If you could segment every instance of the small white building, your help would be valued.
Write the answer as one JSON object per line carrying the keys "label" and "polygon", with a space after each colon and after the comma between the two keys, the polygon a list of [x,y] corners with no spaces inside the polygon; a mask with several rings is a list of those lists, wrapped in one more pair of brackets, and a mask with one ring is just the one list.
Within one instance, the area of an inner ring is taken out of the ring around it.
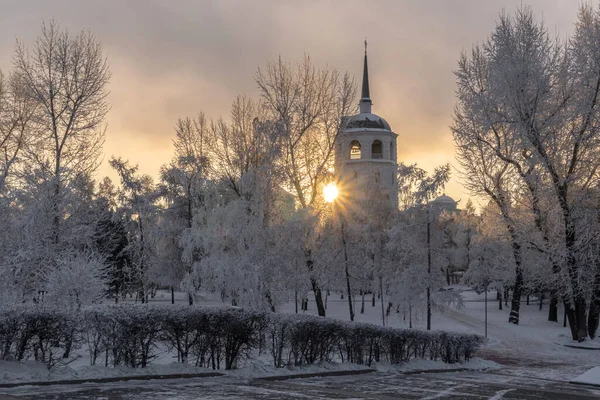
{"label": "small white building", "polygon": [[372,104],[370,96],[366,45],[365,41],[364,67],[361,98],[359,103],[360,113],[353,116],[344,118],[343,129],[338,136],[335,148],[335,170],[337,185],[340,191],[341,201],[351,208],[376,193],[384,199],[396,210],[398,206],[397,156],[397,134],[392,131],[390,125],[381,117],[371,112]]}

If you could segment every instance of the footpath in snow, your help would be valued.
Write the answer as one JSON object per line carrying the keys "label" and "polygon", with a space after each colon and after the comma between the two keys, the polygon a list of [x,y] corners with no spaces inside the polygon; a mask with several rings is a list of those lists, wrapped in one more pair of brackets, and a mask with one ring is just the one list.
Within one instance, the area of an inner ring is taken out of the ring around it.
{"label": "footpath in snow", "polygon": [[600,367],[597,366],[578,376],[574,378],[570,381],[571,383],[591,385],[600,387]]}

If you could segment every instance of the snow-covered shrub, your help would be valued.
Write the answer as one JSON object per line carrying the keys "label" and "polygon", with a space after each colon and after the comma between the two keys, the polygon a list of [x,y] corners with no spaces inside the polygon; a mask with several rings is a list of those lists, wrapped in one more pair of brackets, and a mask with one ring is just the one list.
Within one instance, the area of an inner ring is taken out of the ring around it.
{"label": "snow-covered shrub", "polygon": [[344,329],[343,324],[336,320],[301,316],[295,318],[291,325],[289,333],[290,335],[288,360],[295,365],[309,364],[332,361],[336,347],[344,333]]}
{"label": "snow-covered shrub", "polygon": [[270,340],[270,351],[273,358],[274,366],[278,368],[283,367],[289,362],[289,359],[284,361],[284,356],[289,348],[290,346],[290,331],[292,327],[293,318],[289,316],[284,316],[277,314],[271,314],[268,318],[265,327],[267,340]]}
{"label": "snow-covered shrub", "polygon": [[191,350],[198,345],[202,338],[204,332],[203,330],[207,323],[207,315],[199,308],[181,307],[174,309],[161,309],[162,323],[161,340],[165,343],[169,349],[175,349],[177,352],[177,360],[183,363],[188,363]]}
{"label": "snow-covered shrub", "polygon": [[135,312],[131,312],[132,308],[127,309],[123,307],[119,307],[122,312],[118,314],[120,326],[123,335],[122,338],[121,349],[123,353],[123,360],[125,365],[135,368],[138,367],[146,367],[151,360],[155,357],[156,345],[158,341],[161,330],[162,321],[157,316],[157,310],[144,306],[139,307],[134,307]]}
{"label": "snow-covered shrub", "polygon": [[17,305],[0,311],[0,357],[7,359],[25,360],[32,358],[44,362],[49,368],[72,360],[71,350],[83,341],[87,343],[92,366],[103,355],[105,366],[125,365],[133,368],[146,367],[155,358],[159,344],[176,351],[179,361],[213,369],[235,369],[247,355],[260,353],[263,347],[270,348],[274,366],[301,365],[340,360],[353,363],[370,365],[374,362],[402,363],[412,358],[425,358],[451,363],[470,359],[484,340],[481,336],[450,333],[400,329],[303,315],[266,314],[261,312],[227,308],[178,307],[152,307],[135,304],[97,305],[70,312],[52,309],[47,305]]}
{"label": "snow-covered shrub", "polygon": [[339,348],[343,361],[359,364],[366,364],[370,366],[373,362],[379,362],[381,357],[381,343],[384,331],[381,327],[375,325],[365,324],[355,324],[347,323],[344,330],[344,334],[340,337]]}
{"label": "snow-covered shrub", "polygon": [[63,365],[75,360],[72,351],[78,343],[79,323],[77,316],[42,305],[20,305],[1,311],[0,316],[0,334],[1,354],[3,359],[15,359],[21,361],[33,358],[46,364],[49,369],[57,365]]}
{"label": "snow-covered shrub", "polygon": [[397,364],[405,362],[412,358],[425,358],[451,363],[469,359],[485,340],[481,336],[439,332],[432,332],[392,328],[362,323],[354,323],[311,316],[285,315],[274,314],[269,318],[268,335],[271,341],[271,352],[275,366],[280,367],[289,364],[300,365],[334,360],[338,355],[347,362],[370,365],[374,362],[386,361],[392,364]]}
{"label": "snow-covered shrub", "polygon": [[156,308],[151,308],[145,305],[110,305],[93,307],[85,310],[86,332],[91,357],[94,363],[101,350],[105,352],[105,366],[111,359],[113,367],[122,364],[133,368],[146,367],[156,355],[156,347],[159,341],[162,329],[161,310]]}
{"label": "snow-covered shrub", "polygon": [[0,359],[5,360],[15,358],[15,350],[16,342],[23,328],[22,307],[18,308],[14,307],[3,311],[0,314]]}
{"label": "snow-covered shrub", "polygon": [[239,360],[253,350],[258,348],[260,337],[265,325],[265,317],[263,313],[237,309],[208,308],[199,310],[206,314],[198,319],[204,322],[198,328],[200,335],[199,339],[191,349],[196,359],[196,365],[219,370],[224,360],[226,370],[236,368]]}

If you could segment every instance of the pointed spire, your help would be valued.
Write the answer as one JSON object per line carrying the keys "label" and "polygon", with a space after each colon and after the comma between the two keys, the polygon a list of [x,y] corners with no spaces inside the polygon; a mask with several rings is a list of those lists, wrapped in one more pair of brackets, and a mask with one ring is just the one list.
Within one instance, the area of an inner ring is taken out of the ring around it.
{"label": "pointed spire", "polygon": [[371,108],[372,102],[370,98],[369,82],[368,77],[367,49],[367,42],[366,37],[364,42],[365,48],[364,62],[363,73],[363,77],[361,98],[359,104],[361,113],[371,113]]}

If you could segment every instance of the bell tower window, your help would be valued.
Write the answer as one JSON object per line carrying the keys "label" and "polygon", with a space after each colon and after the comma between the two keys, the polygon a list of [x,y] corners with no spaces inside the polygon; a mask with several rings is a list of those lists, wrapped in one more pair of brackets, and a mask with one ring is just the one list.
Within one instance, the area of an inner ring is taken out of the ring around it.
{"label": "bell tower window", "polygon": [[382,147],[382,142],[379,140],[375,140],[372,144],[372,158],[375,159],[381,159],[383,158]]}
{"label": "bell tower window", "polygon": [[359,141],[355,140],[350,143],[350,159],[352,160],[361,159],[361,145]]}

